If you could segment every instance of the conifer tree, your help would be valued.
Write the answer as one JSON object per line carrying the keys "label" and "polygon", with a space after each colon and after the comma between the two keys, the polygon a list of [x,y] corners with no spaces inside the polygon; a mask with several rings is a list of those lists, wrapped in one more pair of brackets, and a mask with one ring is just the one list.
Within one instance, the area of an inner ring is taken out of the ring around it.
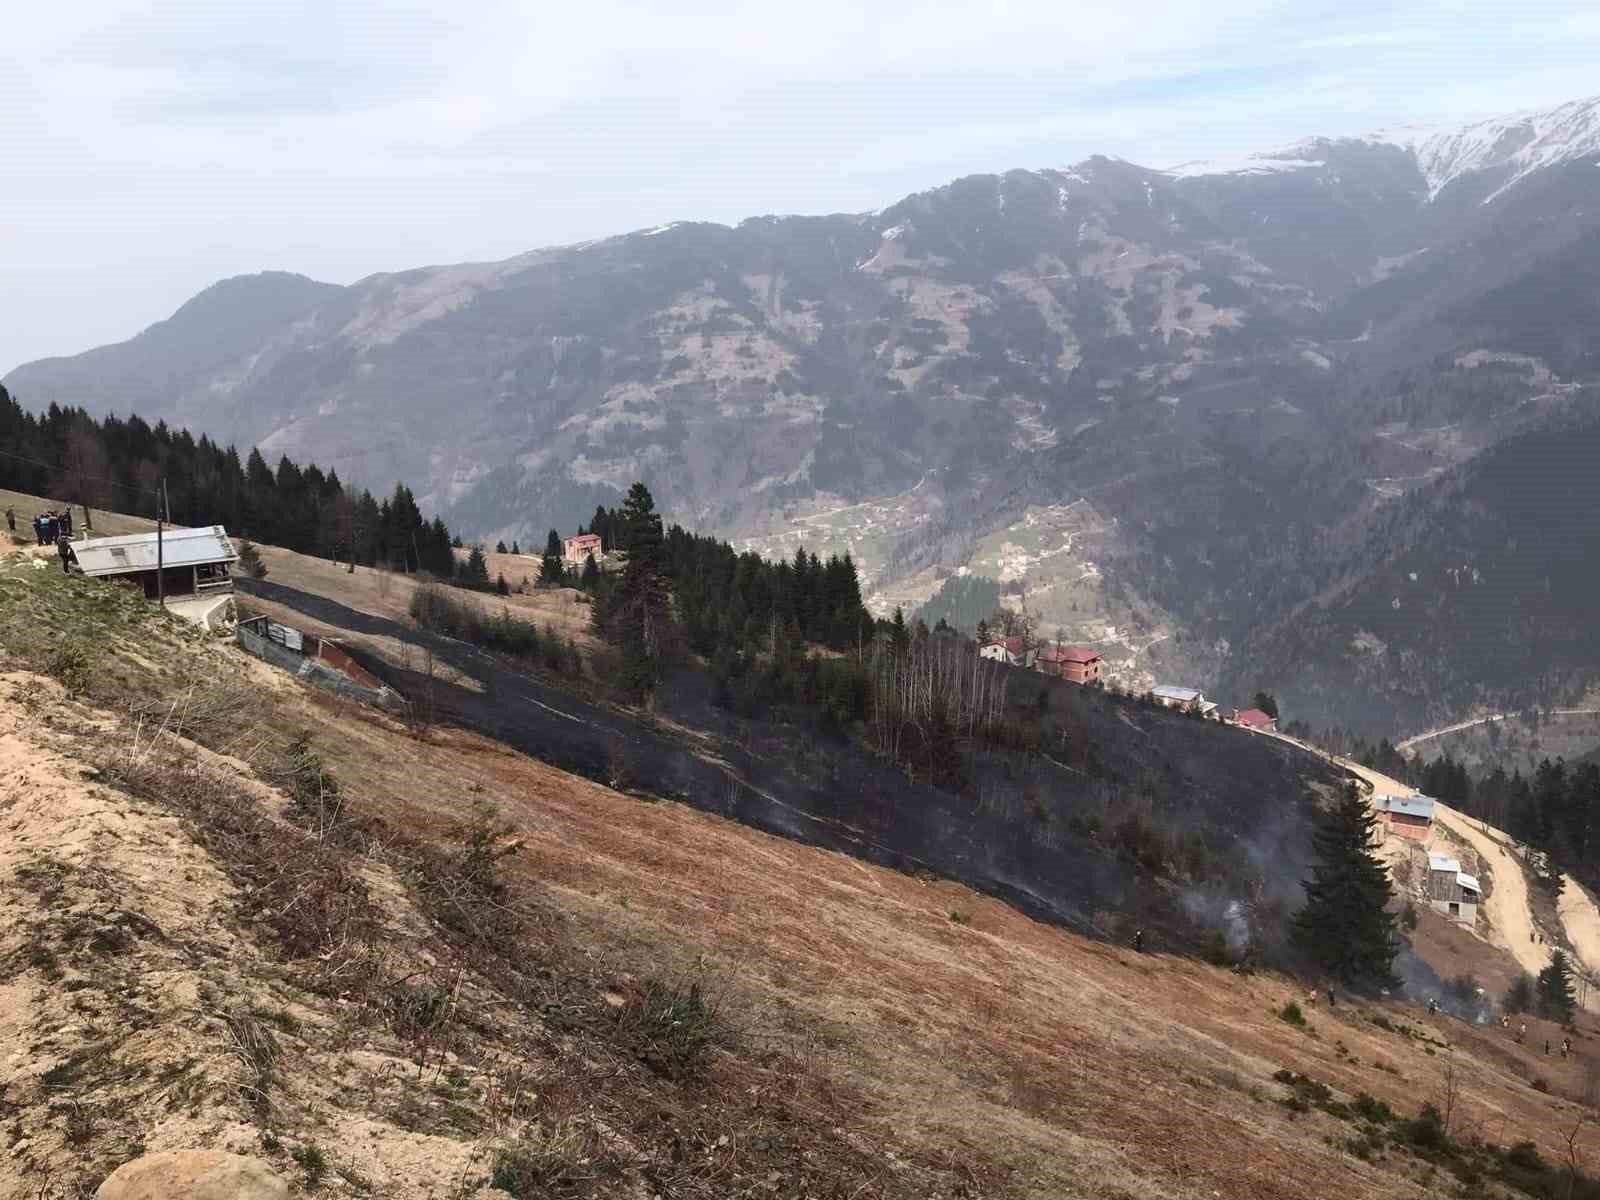
{"label": "conifer tree", "polygon": [[496,545],[495,552],[499,554],[505,554],[509,552],[506,544],[503,539],[497,541]]}
{"label": "conifer tree", "polygon": [[562,542],[558,531],[552,528],[548,534],[546,547],[542,557],[538,581],[541,586],[558,586],[563,582],[564,574]]}
{"label": "conifer tree", "polygon": [[642,696],[652,690],[659,677],[671,638],[670,592],[665,570],[662,523],[649,490],[642,482],[636,482],[629,490],[620,514],[627,559],[615,594],[606,614],[607,638],[622,650],[621,678],[630,691]]}
{"label": "conifer tree", "polygon": [[1525,1013],[1531,1011],[1535,1004],[1535,983],[1533,977],[1526,972],[1522,972],[1512,981],[1503,998],[1502,1006],[1509,1013]]}
{"label": "conifer tree", "polygon": [[463,580],[467,586],[480,588],[488,586],[489,581],[486,558],[481,547],[475,544],[471,549],[463,571]]}
{"label": "conifer tree", "polygon": [[1400,945],[1388,907],[1394,895],[1386,867],[1369,849],[1376,818],[1353,783],[1342,799],[1319,814],[1313,836],[1314,863],[1311,879],[1304,882],[1307,904],[1293,919],[1292,937],[1297,947],[1327,972],[1350,987],[1398,987],[1391,965]]}
{"label": "conifer tree", "polygon": [[522,553],[518,541],[514,539],[511,546],[510,552],[514,555],[519,555]]}
{"label": "conifer tree", "polygon": [[580,579],[580,588],[587,593],[593,593],[599,581],[599,570],[594,555],[591,553],[586,556]]}
{"label": "conifer tree", "polygon": [[1571,967],[1564,951],[1558,948],[1553,951],[1550,963],[1538,974],[1536,988],[1536,999],[1539,1016],[1564,1023],[1571,1022],[1575,1004]]}

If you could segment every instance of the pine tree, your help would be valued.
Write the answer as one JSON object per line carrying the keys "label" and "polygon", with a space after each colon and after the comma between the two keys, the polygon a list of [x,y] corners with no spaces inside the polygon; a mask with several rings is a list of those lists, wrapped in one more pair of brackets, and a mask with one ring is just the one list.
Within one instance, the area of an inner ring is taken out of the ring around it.
{"label": "pine tree", "polygon": [[463,571],[463,582],[470,587],[487,587],[489,580],[486,558],[481,547],[475,544],[471,549]]}
{"label": "pine tree", "polygon": [[552,528],[548,534],[546,547],[542,558],[538,581],[541,586],[560,586],[564,580],[563,552],[561,539],[558,531]]}
{"label": "pine tree", "polygon": [[1575,1004],[1571,966],[1564,951],[1558,948],[1553,951],[1550,963],[1537,975],[1536,996],[1537,1008],[1540,1016],[1566,1024],[1572,1020]]}
{"label": "pine tree", "polygon": [[505,554],[509,552],[506,544],[503,539],[497,541],[496,545],[495,552],[499,554]]}
{"label": "pine tree", "polygon": [[891,641],[895,650],[902,654],[909,649],[910,641],[910,634],[905,621],[902,608],[897,605],[890,626],[890,633]]}
{"label": "pine tree", "polygon": [[514,555],[521,555],[520,545],[517,540],[514,539],[511,546],[510,553]]}
{"label": "pine tree", "polygon": [[593,554],[591,553],[586,556],[580,579],[580,587],[584,592],[592,594],[597,586],[599,579],[599,569]]}
{"label": "pine tree", "polygon": [[248,538],[240,541],[238,548],[238,555],[240,566],[250,578],[259,579],[265,578],[268,573],[268,569],[262,561],[257,547]]}
{"label": "pine tree", "polygon": [[636,482],[629,490],[620,514],[627,561],[605,619],[608,639],[622,650],[621,678],[628,689],[641,697],[651,691],[658,680],[672,636],[669,586],[665,571],[662,523],[649,490],[642,482]]}
{"label": "pine tree", "polygon": [[1342,799],[1319,814],[1312,841],[1316,860],[1311,879],[1304,882],[1307,904],[1293,919],[1292,938],[1299,949],[1331,975],[1352,987],[1398,987],[1391,965],[1400,945],[1388,907],[1394,895],[1386,867],[1369,849],[1376,820],[1354,784]]}
{"label": "pine tree", "polygon": [[1527,1013],[1535,1007],[1535,980],[1528,973],[1522,972],[1514,979],[1503,997],[1502,1006],[1508,1013]]}
{"label": "pine tree", "polygon": [[505,596],[510,594],[510,588],[503,574],[496,575],[495,588],[497,594]]}

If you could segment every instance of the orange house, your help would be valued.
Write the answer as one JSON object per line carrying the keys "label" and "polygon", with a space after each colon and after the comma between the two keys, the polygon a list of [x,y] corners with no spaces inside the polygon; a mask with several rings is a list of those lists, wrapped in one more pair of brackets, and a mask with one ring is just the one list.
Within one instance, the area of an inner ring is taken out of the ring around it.
{"label": "orange house", "polygon": [[1087,684],[1098,681],[1101,677],[1104,663],[1103,656],[1095,650],[1081,646],[1047,646],[1038,653],[1037,668],[1043,673],[1055,675],[1074,683]]}

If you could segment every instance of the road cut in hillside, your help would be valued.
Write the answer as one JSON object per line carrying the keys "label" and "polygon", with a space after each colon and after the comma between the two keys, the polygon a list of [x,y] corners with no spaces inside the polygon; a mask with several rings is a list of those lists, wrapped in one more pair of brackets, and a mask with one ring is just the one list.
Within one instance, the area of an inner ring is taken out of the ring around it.
{"label": "road cut in hillside", "polygon": [[[1466,843],[1478,854],[1491,881],[1490,890],[1484,901],[1483,911],[1491,930],[1491,943],[1505,948],[1525,971],[1536,973],[1548,963],[1548,950],[1544,944],[1534,941],[1532,912],[1521,862],[1511,850],[1496,837],[1481,832],[1476,823],[1448,806],[1435,801],[1435,822]],[[1376,793],[1409,795],[1414,789],[1386,775],[1346,759],[1334,759],[1371,784]],[[1600,915],[1597,915],[1597,935],[1600,935]]]}
{"label": "road cut in hillside", "polygon": [[1587,890],[1572,875],[1563,875],[1563,889],[1558,900],[1558,913],[1565,934],[1583,970],[1589,975],[1600,976],[1600,908]]}
{"label": "road cut in hillside", "polygon": [[1497,943],[1503,945],[1525,970],[1535,974],[1548,964],[1549,950],[1545,943],[1535,941],[1531,907],[1521,861],[1510,848],[1496,837],[1481,831],[1475,822],[1440,802],[1434,801],[1435,820],[1472,847],[1485,865],[1493,884],[1483,906]]}

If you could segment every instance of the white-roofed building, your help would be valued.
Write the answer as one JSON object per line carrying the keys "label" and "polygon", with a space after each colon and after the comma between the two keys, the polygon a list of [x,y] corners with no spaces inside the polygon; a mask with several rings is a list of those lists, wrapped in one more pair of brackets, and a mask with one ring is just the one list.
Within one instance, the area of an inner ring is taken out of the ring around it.
{"label": "white-roofed building", "polygon": [[93,539],[70,543],[67,570],[84,576],[138,584],[152,600],[163,590],[158,583],[158,567],[166,596],[209,595],[232,590],[231,567],[239,558],[223,526],[219,526],[167,529],[158,536],[155,532]]}
{"label": "white-roofed building", "polygon": [[1151,696],[1157,703],[1166,707],[1198,712],[1203,715],[1211,715],[1218,707],[1215,703],[1208,701],[1200,690],[1176,685],[1160,684],[1151,689]]}
{"label": "white-roofed building", "polygon": [[1430,852],[1428,856],[1427,895],[1431,907],[1441,914],[1468,926],[1475,924],[1476,909],[1481,900],[1481,887],[1475,876],[1462,872],[1459,859],[1444,853]]}

